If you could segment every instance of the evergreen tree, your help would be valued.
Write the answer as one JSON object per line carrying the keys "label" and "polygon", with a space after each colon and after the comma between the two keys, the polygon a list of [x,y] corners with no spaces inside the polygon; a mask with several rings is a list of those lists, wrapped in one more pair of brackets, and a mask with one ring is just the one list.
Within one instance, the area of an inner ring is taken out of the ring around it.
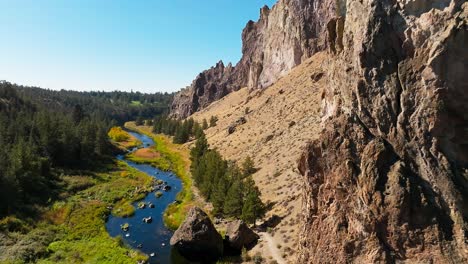
{"label": "evergreen tree", "polygon": [[224,213],[229,216],[234,217],[240,217],[242,213],[243,203],[243,186],[242,182],[240,178],[240,172],[237,166],[232,168],[233,177],[231,186],[229,187],[224,205]]}
{"label": "evergreen tree", "polygon": [[202,132],[203,134],[203,130],[202,127],[198,124],[200,123],[195,123],[192,130],[192,133],[196,140],[197,139],[201,136]]}
{"label": "evergreen tree", "polygon": [[181,124],[177,124],[177,127],[175,131],[174,139],[174,143],[178,144],[182,144],[186,143],[189,139],[191,130],[191,124],[189,121],[185,121]]}
{"label": "evergreen tree", "polygon": [[153,132],[157,134],[163,133],[162,132],[162,118],[160,117],[158,117],[154,120],[153,125]]}
{"label": "evergreen tree", "polygon": [[103,126],[99,126],[98,130],[96,132],[96,138],[95,149],[95,153],[99,155],[103,155],[106,154],[107,150],[107,142],[108,144],[106,130]]}
{"label": "evergreen tree", "polygon": [[135,122],[136,125],[138,126],[142,126],[144,124],[144,120],[143,120],[142,116],[138,116]]}
{"label": "evergreen tree", "polygon": [[261,217],[265,215],[265,206],[260,198],[261,194],[258,188],[250,175],[246,180],[245,184],[246,188],[245,200],[242,208],[242,212],[241,219],[248,223],[255,225],[256,220]]}
{"label": "evergreen tree", "polygon": [[217,124],[218,118],[215,116],[211,116],[210,121],[210,127],[215,127]]}
{"label": "evergreen tree", "polygon": [[206,119],[204,117],[202,124],[202,129],[205,130],[208,128],[208,123]]}
{"label": "evergreen tree", "polygon": [[216,150],[209,150],[202,158],[202,160],[205,164],[200,188],[205,197],[209,200],[211,200],[211,196],[213,191],[216,186],[216,182],[221,178],[225,177],[227,164]]}
{"label": "evergreen tree", "polygon": [[246,157],[246,158],[242,164],[242,172],[245,178],[246,177],[250,175],[251,175],[256,172],[256,169],[253,161],[250,156]]}
{"label": "evergreen tree", "polygon": [[209,146],[206,138],[204,134],[202,134],[200,138],[198,138],[194,146],[190,151],[191,168],[190,166],[191,173],[194,179],[197,184],[201,184],[202,178],[203,173],[204,175],[204,168],[205,164],[202,160],[202,158],[208,150]]}
{"label": "evergreen tree", "polygon": [[77,124],[81,122],[81,121],[84,117],[84,112],[82,108],[79,104],[76,104],[74,107],[72,115],[72,118],[76,125]]}
{"label": "evergreen tree", "polygon": [[196,161],[201,157],[207,152],[209,147],[208,142],[204,133],[197,139],[197,140],[194,147],[190,150],[190,158],[192,162]]}
{"label": "evergreen tree", "polygon": [[224,177],[219,178],[215,188],[213,189],[212,198],[211,200],[213,205],[213,211],[214,215],[218,216],[222,216],[224,213],[224,205],[229,186],[229,184],[228,180],[226,176],[222,176]]}
{"label": "evergreen tree", "polygon": [[153,120],[151,119],[149,119],[145,121],[145,125],[148,126],[153,126]]}

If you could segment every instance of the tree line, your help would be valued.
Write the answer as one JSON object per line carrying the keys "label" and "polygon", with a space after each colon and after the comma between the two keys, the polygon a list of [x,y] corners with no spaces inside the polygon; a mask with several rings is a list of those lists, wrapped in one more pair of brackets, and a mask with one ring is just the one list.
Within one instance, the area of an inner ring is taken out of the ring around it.
{"label": "tree line", "polygon": [[261,194],[251,175],[256,171],[252,159],[248,156],[240,167],[234,162],[225,161],[220,153],[214,149],[210,149],[204,133],[203,132],[196,142],[190,153],[191,165],[191,172],[195,183],[204,197],[213,204],[213,213],[217,216],[225,216],[239,218],[249,223],[253,223],[265,214],[265,206],[260,197]]}
{"label": "tree line", "polygon": [[147,119],[151,119],[158,115],[167,114],[173,98],[173,94],[165,93],[159,93],[149,94],[137,92],[127,92],[117,91],[107,92],[101,91],[83,92],[63,90],[58,91],[32,87],[9,84],[14,87],[18,95],[27,100],[37,102],[51,110],[66,112],[70,112],[76,105],[80,105],[89,115],[93,115],[113,121],[120,126],[125,122],[130,120],[134,120],[140,117]]}
{"label": "tree line", "polygon": [[[246,158],[240,166],[233,162],[225,160],[218,151],[209,147],[204,130],[210,127],[216,126],[218,119],[214,116],[210,118],[209,123],[205,118],[201,125],[190,118],[183,121],[170,118],[166,116],[160,116],[146,123],[153,123],[153,132],[157,134],[165,134],[173,137],[173,143],[183,144],[192,140],[196,140],[195,145],[190,152],[191,165],[190,170],[195,183],[201,193],[214,207],[213,213],[217,216],[240,218],[248,223],[255,223],[255,221],[264,215],[266,210],[265,205],[260,198],[261,194],[252,177],[256,170],[253,162],[250,157]],[[144,125],[144,120],[140,118],[136,125]]]}
{"label": "tree line", "polygon": [[153,124],[153,132],[157,134],[165,134],[173,137],[173,142],[177,144],[183,144],[189,141],[194,139],[198,139],[203,133],[203,127],[197,122],[195,122],[192,118],[182,121],[178,120],[169,118],[166,116],[159,116],[154,119]]}

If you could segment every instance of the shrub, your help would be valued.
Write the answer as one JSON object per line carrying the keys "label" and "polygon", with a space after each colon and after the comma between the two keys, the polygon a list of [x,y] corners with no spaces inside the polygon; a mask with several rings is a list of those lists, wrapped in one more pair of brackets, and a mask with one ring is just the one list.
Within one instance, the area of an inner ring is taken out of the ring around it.
{"label": "shrub", "polygon": [[25,222],[13,216],[9,216],[0,220],[0,231],[20,232],[27,232],[29,228]]}
{"label": "shrub", "polygon": [[128,140],[130,137],[130,135],[120,127],[112,127],[109,132],[108,135],[111,139],[117,142],[120,142]]}

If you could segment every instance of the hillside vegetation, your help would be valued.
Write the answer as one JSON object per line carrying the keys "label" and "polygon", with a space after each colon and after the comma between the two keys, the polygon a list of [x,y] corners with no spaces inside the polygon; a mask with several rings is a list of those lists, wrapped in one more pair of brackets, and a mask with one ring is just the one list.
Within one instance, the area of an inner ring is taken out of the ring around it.
{"label": "hillside vegetation", "polygon": [[[277,226],[270,230],[276,244],[281,245],[280,253],[288,261],[294,262],[296,255],[295,250],[301,227],[301,193],[302,179],[296,168],[297,161],[301,156],[303,148],[309,140],[317,137],[320,130],[320,120],[319,116],[321,91],[325,81],[321,69],[326,57],[326,53],[318,53],[294,69],[272,86],[263,90],[257,90],[251,91],[246,88],[230,94],[190,117],[199,122],[216,117],[216,125],[205,130],[206,136],[210,145],[218,150],[225,158],[241,162],[250,156],[258,169],[252,176],[255,181],[262,195],[262,200],[267,204],[271,205],[271,210],[267,212],[265,220],[275,215],[282,219]],[[260,253],[267,258],[271,256],[266,239],[262,239],[259,244],[252,250]]]}
{"label": "hillside vegetation", "polygon": [[[127,106],[120,108],[122,115],[115,116],[115,107],[94,108],[98,104],[108,96],[118,96],[120,92],[99,94],[62,91],[58,92],[34,88],[22,87],[1,81],[0,89],[0,262],[13,263],[33,262],[44,263],[133,263],[148,258],[137,251],[130,249],[118,238],[111,238],[104,227],[108,214],[119,216],[130,216],[134,210],[132,203],[144,197],[152,184],[153,178],[129,167],[124,163],[116,161],[113,157],[117,150],[111,142],[120,144],[125,149],[141,144],[136,139],[120,128],[115,128],[110,131],[111,139],[107,133],[113,125],[140,112],[139,106]],[[151,108],[148,114],[158,113],[160,108]],[[156,104],[168,108],[164,100]],[[140,95],[140,100],[152,97],[148,95]]]}

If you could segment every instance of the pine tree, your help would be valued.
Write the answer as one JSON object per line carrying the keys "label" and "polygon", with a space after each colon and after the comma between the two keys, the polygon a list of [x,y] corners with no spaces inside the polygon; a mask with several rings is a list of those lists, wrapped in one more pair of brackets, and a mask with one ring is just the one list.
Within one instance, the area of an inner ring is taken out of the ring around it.
{"label": "pine tree", "polygon": [[257,171],[257,169],[256,169],[253,161],[249,155],[244,161],[242,164],[242,172],[245,178],[246,177],[250,175],[251,175]]}
{"label": "pine tree", "polygon": [[108,144],[106,131],[104,127],[103,126],[99,126],[98,130],[96,132],[96,138],[95,149],[95,153],[99,155],[103,155],[106,154],[107,150],[107,144]]}
{"label": "pine tree", "polygon": [[161,133],[161,123],[160,119],[156,119],[153,124],[153,131],[154,133],[159,134]]}
{"label": "pine tree", "polygon": [[224,205],[226,197],[228,190],[229,183],[225,175],[218,180],[218,181],[213,191],[212,196],[213,212],[216,216],[220,216],[224,214]]}
{"label": "pine tree", "polygon": [[245,184],[246,188],[245,200],[242,208],[242,212],[241,219],[248,223],[255,225],[256,220],[261,217],[265,215],[265,206],[260,198],[261,194],[258,188],[250,175],[246,180]]}
{"label": "pine tree", "polygon": [[151,119],[149,119],[145,121],[145,125],[148,126],[153,126],[153,120]]}
{"label": "pine tree", "polygon": [[208,123],[206,119],[204,117],[202,124],[202,129],[205,130],[208,128]]}
{"label": "pine tree", "polygon": [[226,198],[224,205],[224,213],[229,216],[234,217],[240,217],[242,213],[243,203],[243,186],[242,182],[240,178],[240,174],[239,170],[237,166],[232,169],[231,173],[233,173],[232,183],[227,193]]}
{"label": "pine tree", "polygon": [[210,121],[210,127],[215,127],[217,124],[218,118],[215,116],[211,116]]}
{"label": "pine tree", "polygon": [[142,116],[138,116],[135,122],[135,125],[140,126],[142,126],[144,123]]}
{"label": "pine tree", "polygon": [[72,114],[72,118],[75,124],[78,124],[84,117],[84,112],[82,108],[79,104],[76,104],[74,107]]}
{"label": "pine tree", "polygon": [[202,158],[208,150],[209,146],[205,136],[203,133],[202,136],[199,138],[197,140],[194,147],[190,150],[190,155],[191,165],[190,170],[193,177],[196,183],[200,185],[203,179],[202,178],[205,169],[205,165],[202,159]]}
{"label": "pine tree", "polygon": [[192,162],[196,161],[207,152],[209,147],[205,134],[203,133],[197,140],[194,147],[191,149],[190,154],[190,158]]}
{"label": "pine tree", "polygon": [[225,177],[226,169],[226,163],[223,159],[221,155],[215,150],[209,150],[203,157],[205,164],[205,170],[203,174],[203,179],[201,188],[202,192],[207,199],[210,200],[215,187],[216,187],[216,183],[220,178]]}
{"label": "pine tree", "polygon": [[182,124],[178,123],[177,126],[174,137],[174,143],[178,144],[182,144],[186,143],[189,139],[191,129],[190,126],[190,122],[186,121],[185,120]]}
{"label": "pine tree", "polygon": [[192,130],[192,133],[196,140],[197,139],[201,136],[202,132],[203,134],[203,130],[202,127],[198,124],[200,123],[195,123]]}

